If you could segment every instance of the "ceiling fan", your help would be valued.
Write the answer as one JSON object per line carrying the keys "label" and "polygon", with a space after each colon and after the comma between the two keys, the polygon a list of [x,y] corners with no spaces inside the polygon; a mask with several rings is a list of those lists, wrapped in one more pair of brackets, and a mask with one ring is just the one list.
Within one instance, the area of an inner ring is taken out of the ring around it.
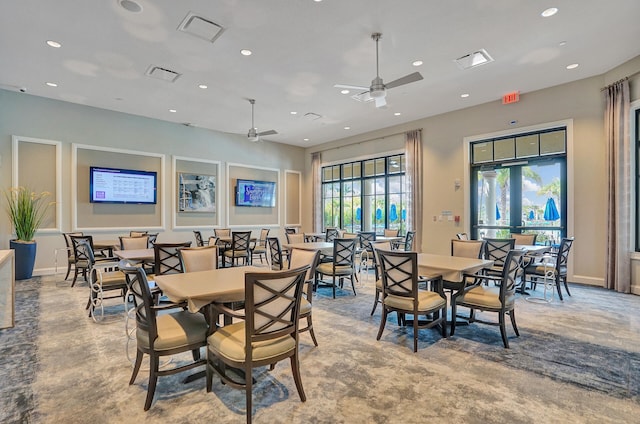
{"label": "ceiling fan", "polygon": [[370,87],[339,84],[334,85],[334,87],[339,88],[362,90],[365,90],[356,96],[359,100],[364,101],[374,100],[377,108],[386,107],[386,90],[424,79],[419,72],[415,72],[385,84],[379,74],[378,43],[382,35],[381,33],[372,33],[371,38],[376,42],[376,76],[371,82]]}
{"label": "ceiling fan", "polygon": [[256,128],[254,124],[254,111],[255,99],[248,99],[251,104],[252,115],[251,126],[248,132],[247,137],[249,141],[254,142],[259,141],[261,136],[264,136],[278,134],[276,130],[269,130],[258,133]]}

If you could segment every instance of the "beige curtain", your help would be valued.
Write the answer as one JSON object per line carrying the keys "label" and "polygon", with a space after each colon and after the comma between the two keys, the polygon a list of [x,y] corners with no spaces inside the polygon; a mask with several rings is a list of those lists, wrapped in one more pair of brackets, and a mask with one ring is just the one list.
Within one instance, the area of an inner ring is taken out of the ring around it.
{"label": "beige curtain", "polygon": [[405,144],[407,195],[408,199],[407,204],[407,221],[406,225],[407,231],[415,231],[414,248],[417,252],[422,252],[423,208],[423,164],[421,129],[410,131],[405,134],[406,138]]}
{"label": "beige curtain", "polygon": [[321,152],[316,152],[312,154],[312,188],[313,192],[312,201],[313,214],[312,219],[313,232],[322,232],[322,210],[321,187],[322,187],[321,180]]}
{"label": "beige curtain", "polygon": [[[624,79],[606,88],[605,132],[607,145],[608,189],[607,209],[606,258],[605,287],[619,292],[630,293],[630,260],[631,246],[630,239],[631,175],[631,153],[629,126],[630,116],[630,100],[628,79]],[[575,239],[579,244],[579,236]]]}

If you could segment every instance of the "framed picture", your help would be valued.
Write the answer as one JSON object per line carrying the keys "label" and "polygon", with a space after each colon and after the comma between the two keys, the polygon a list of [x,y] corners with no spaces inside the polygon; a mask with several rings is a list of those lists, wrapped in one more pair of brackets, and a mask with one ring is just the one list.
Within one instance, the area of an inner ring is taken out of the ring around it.
{"label": "framed picture", "polygon": [[216,176],[184,173],[179,173],[178,177],[179,181],[178,188],[178,211],[183,212],[205,212],[210,213],[216,211]]}

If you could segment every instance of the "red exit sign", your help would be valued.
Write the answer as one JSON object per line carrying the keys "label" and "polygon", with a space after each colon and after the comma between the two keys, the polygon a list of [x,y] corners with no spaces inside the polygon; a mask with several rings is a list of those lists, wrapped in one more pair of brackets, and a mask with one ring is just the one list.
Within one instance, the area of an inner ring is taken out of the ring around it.
{"label": "red exit sign", "polygon": [[508,93],[504,95],[503,94],[502,103],[505,104],[515,103],[519,101],[519,91],[515,91],[515,92]]}

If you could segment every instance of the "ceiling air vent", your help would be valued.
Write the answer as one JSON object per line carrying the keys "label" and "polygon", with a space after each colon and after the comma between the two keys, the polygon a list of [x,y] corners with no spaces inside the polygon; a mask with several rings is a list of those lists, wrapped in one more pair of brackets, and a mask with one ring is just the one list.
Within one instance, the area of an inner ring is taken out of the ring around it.
{"label": "ceiling air vent", "polygon": [[146,70],[145,74],[153,78],[159,79],[168,82],[174,82],[182,75],[172,70],[152,65]]}
{"label": "ceiling air vent", "polygon": [[184,32],[213,43],[224,31],[223,27],[210,20],[197,15],[193,12],[189,12],[178,27],[178,30]]}
{"label": "ceiling air vent", "polygon": [[352,99],[362,102],[369,102],[374,100],[373,96],[372,98],[369,91],[366,91],[361,93],[351,96]]}
{"label": "ceiling air vent", "polygon": [[467,69],[475,67],[489,63],[495,61],[488,53],[485,49],[481,49],[472,53],[465,55],[454,60],[460,69]]}
{"label": "ceiling air vent", "polygon": [[318,114],[311,112],[307,112],[309,113],[305,113],[304,116],[305,119],[313,121],[321,118],[322,116]]}

